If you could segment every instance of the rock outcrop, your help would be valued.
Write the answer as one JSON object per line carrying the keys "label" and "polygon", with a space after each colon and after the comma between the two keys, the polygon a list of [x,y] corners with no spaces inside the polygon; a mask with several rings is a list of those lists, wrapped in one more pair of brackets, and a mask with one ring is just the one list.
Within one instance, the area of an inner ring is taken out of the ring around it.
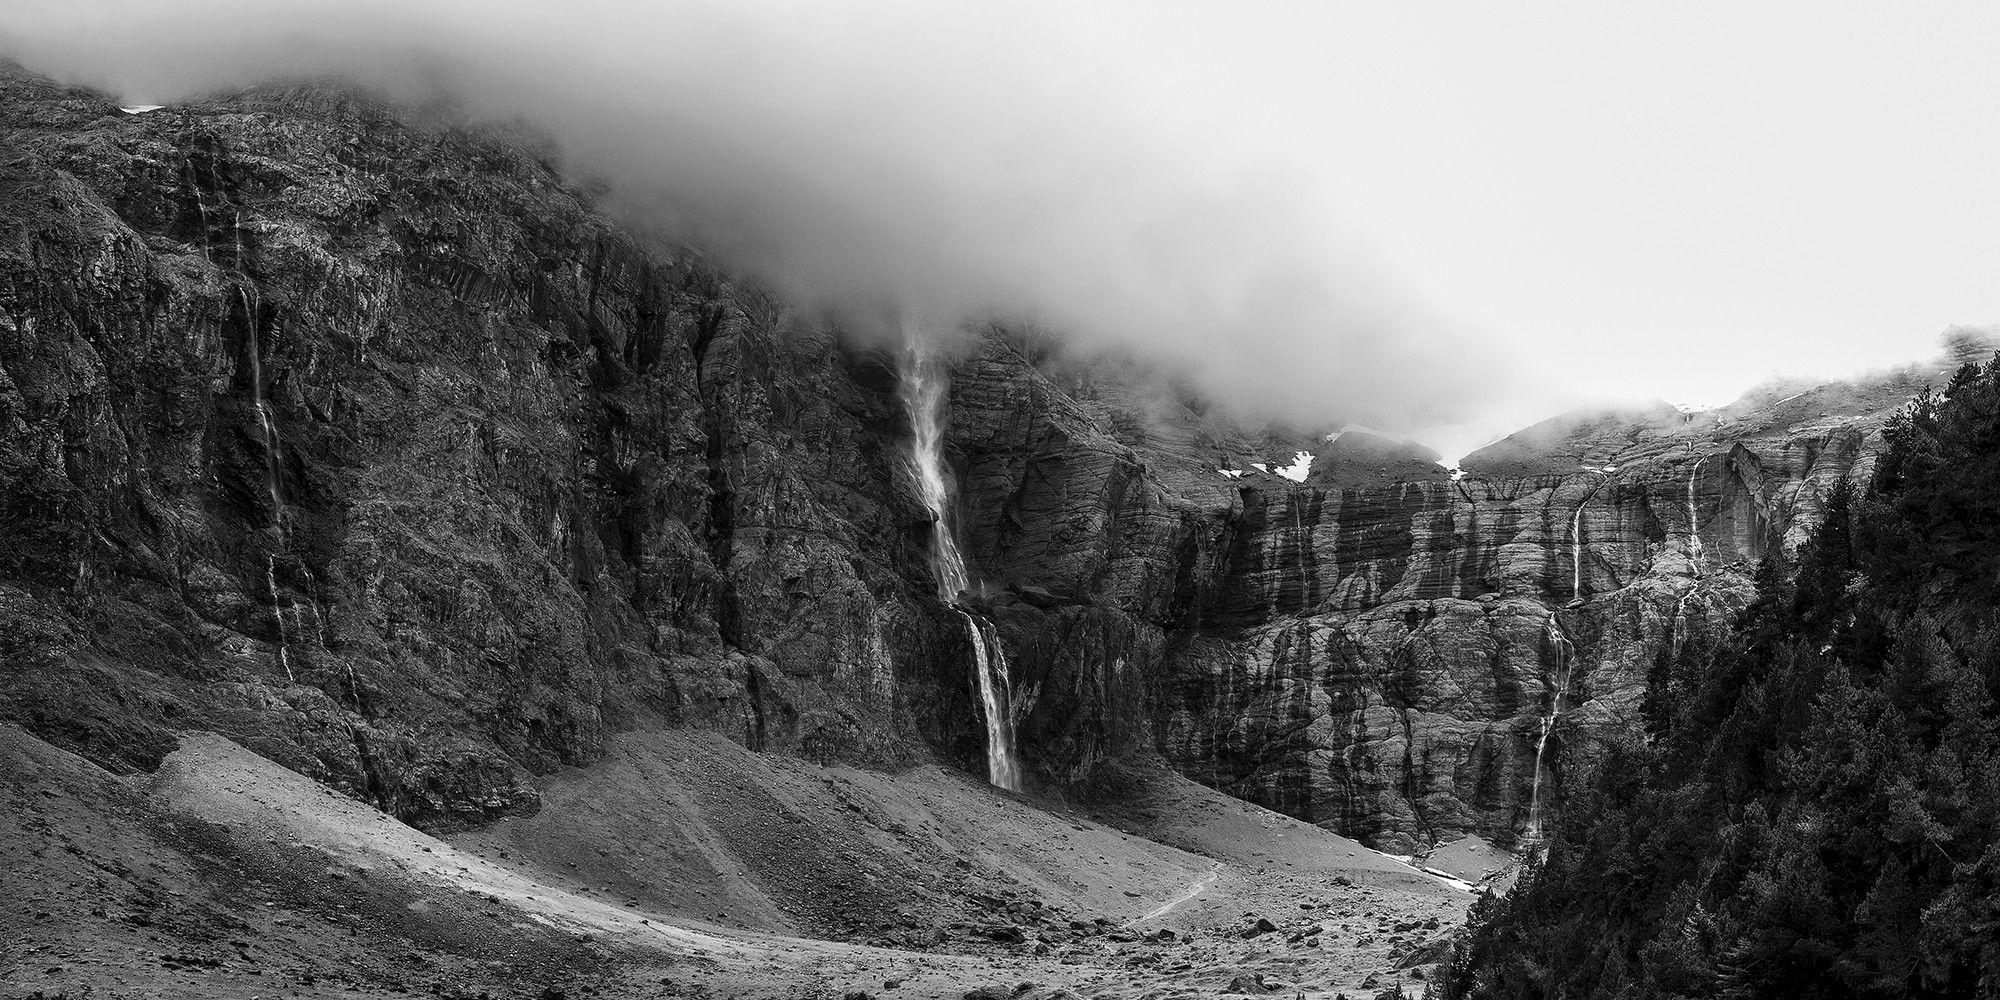
{"label": "rock outcrop", "polygon": [[1556,800],[1563,769],[1609,740],[1637,738],[1647,671],[1666,646],[1725,626],[1748,599],[1757,561],[1799,541],[1836,483],[1866,478],[1883,424],[1935,368],[1763,393],[1723,410],[1687,414],[1666,405],[1565,414],[1469,457],[1456,477],[1411,447],[1365,432],[1264,442],[1264,466],[1289,464],[1295,447],[1316,452],[1304,482],[1255,471],[1233,476],[1245,443],[1192,407],[1047,378],[1023,353],[997,342],[959,367],[953,404],[975,560],[997,586],[1060,596],[1061,607],[1020,606],[1007,618],[1018,683],[1036,692],[1021,740],[1046,778],[1073,779],[1104,755],[1156,749],[1191,778],[1399,852],[1470,831],[1512,843],[1527,826],[1539,745]]}
{"label": "rock outcrop", "polygon": [[[447,828],[537,808],[534,774],[597,760],[613,730],[656,723],[720,731],[756,750],[884,765],[932,757],[977,770],[984,740],[963,626],[934,595],[928,514],[911,489],[894,357],[688,251],[631,236],[550,166],[532,138],[409,118],[322,88],[263,91],[133,116],[94,94],[0,71],[0,715],[115,770],[151,769],[185,729],[209,729],[416,823]],[[1412,447],[1367,433],[1241,428],[1171,381],[1066,356],[1033,337],[990,330],[959,345],[948,442],[966,546],[1009,649],[1031,785],[1078,783],[1110,757],[1159,754],[1197,780],[1390,849],[1469,831],[1507,842],[1523,829],[1541,724],[1559,697],[1548,774],[1597,742],[1630,734],[1652,657],[1692,629],[1716,629],[1744,601],[1755,560],[1798,539],[1833,483],[1865,475],[1880,423],[1921,378],[1814,387],[1691,418],[1664,408],[1559,419],[1470,458],[1458,478]],[[1312,452],[1303,482],[1258,469],[1288,466]]]}
{"label": "rock outcrop", "polygon": [[97,95],[0,73],[0,520],[0,679],[6,715],[118,769],[150,768],[182,728],[209,728],[414,821],[449,826],[535,806],[530,773],[596,759],[609,729],[647,717],[730,732],[751,747],[887,763],[929,750],[977,760],[978,729],[960,663],[964,637],[938,623],[916,502],[902,488],[893,358],[799,321],[759,288],[733,281],[692,253],[645,244],[616,228],[523,143],[447,125],[416,127],[365,101],[316,89],[273,91],[131,116]]}

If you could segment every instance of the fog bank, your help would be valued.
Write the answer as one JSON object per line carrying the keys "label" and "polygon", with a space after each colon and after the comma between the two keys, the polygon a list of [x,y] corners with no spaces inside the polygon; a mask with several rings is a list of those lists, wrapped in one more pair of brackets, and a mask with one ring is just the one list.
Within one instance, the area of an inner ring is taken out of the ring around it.
{"label": "fog bank", "polygon": [[1496,354],[1443,321],[1400,283],[1338,213],[1343,197],[1305,164],[1286,161],[1233,122],[1229,100],[1256,100],[1255,90],[1223,92],[1228,100],[1188,100],[1204,67],[1180,67],[1171,78],[1069,26],[1064,6],[769,2],[569,3],[190,0],[172,5],[124,0],[29,0],[0,11],[0,50],[42,72],[111,89],[127,100],[160,103],[276,79],[339,75],[412,101],[452,100],[473,116],[522,116],[560,141],[571,172],[607,178],[615,211],[713,249],[803,301],[869,316],[908,311],[939,327],[983,319],[1028,320],[1086,346],[1117,346],[1187,370],[1200,386],[1241,409],[1303,421],[1355,419],[1402,427],[1465,418],[1503,378]]}

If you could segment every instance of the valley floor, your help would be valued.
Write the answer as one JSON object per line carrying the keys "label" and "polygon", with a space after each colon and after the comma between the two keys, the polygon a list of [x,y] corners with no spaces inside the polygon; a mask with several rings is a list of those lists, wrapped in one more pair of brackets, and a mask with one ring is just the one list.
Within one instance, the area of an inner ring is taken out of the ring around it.
{"label": "valley floor", "polygon": [[[1018,796],[933,765],[891,775],[757,754],[717,737],[661,729],[624,734],[607,760],[546,779],[542,811],[478,831],[432,838],[213,735],[193,732],[155,774],[118,777],[10,726],[0,732],[0,997],[474,997],[925,998],[1169,997],[1233,992],[1369,997],[1400,982],[1415,996],[1474,895],[1463,885],[1151,767],[1114,768],[1086,802]],[[1496,859],[1460,850],[1438,870],[1477,880]]]}

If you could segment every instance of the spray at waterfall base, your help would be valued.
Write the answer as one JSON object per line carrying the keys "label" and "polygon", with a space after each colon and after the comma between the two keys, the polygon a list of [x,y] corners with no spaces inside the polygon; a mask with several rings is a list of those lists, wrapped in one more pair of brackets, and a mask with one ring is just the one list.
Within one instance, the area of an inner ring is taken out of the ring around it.
{"label": "spray at waterfall base", "polygon": [[927,344],[913,333],[908,337],[899,372],[899,392],[912,426],[911,467],[920,498],[932,516],[932,565],[939,596],[963,621],[974,656],[975,677],[979,687],[987,737],[988,781],[1010,791],[1021,791],[1021,770],[1015,747],[1015,711],[1006,656],[994,623],[965,605],[961,596],[976,589],[956,534],[954,492],[943,461],[946,404],[949,385],[948,370]]}

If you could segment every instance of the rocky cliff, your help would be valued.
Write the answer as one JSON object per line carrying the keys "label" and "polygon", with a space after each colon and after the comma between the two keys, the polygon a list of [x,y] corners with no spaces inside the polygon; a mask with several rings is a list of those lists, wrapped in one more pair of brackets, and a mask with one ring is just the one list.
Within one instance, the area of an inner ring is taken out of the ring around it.
{"label": "rocky cliff", "polygon": [[451,825],[534,807],[530,773],[595,760],[610,729],[647,719],[724,730],[754,748],[888,763],[929,751],[976,760],[978,736],[958,632],[940,626],[921,540],[925,515],[901,483],[902,420],[891,355],[855,346],[683,251],[639,242],[613,225],[519,138],[403,119],[353,96],[312,89],[265,92],[134,116],[91,94],[12,73],[0,93],[0,520],[0,643],[5,643],[5,713],[105,764],[149,769],[184,728],[209,728],[415,821]]}
{"label": "rocky cliff", "polygon": [[[963,628],[933,594],[927,514],[910,487],[895,357],[684,249],[630,235],[559,174],[533,138],[418,118],[326,89],[269,90],[140,114],[12,70],[0,76],[0,716],[117,770],[151,769],[185,729],[209,729],[414,822],[448,828],[536,808],[535,774],[597,760],[614,730],[663,724],[720,731],[756,750],[882,765],[933,757],[977,769],[984,739]],[[1795,539],[1832,483],[1864,475],[1878,425],[1920,375],[1757,398],[1707,415],[1636,411],[1563,417],[1472,456],[1459,479],[1393,440],[1238,427],[1172,381],[1064,356],[1036,337],[994,330],[961,344],[949,403],[963,537],[1009,649],[1031,784],[1054,789],[1084,780],[1108,757],[1159,754],[1202,782],[1389,848],[1469,829],[1508,838],[1525,826],[1545,719],[1547,779],[1594,742],[1632,732],[1648,665],[1663,646],[1739,607],[1755,560]],[[1303,483],[1264,472],[1302,450],[1316,456]]]}
{"label": "rocky cliff", "polygon": [[[1002,611],[1017,650],[1016,682],[1037,693],[1022,736],[1047,778],[1074,778],[1102,755],[1156,749],[1187,775],[1275,809],[1405,852],[1468,830],[1511,841],[1528,828],[1539,760],[1547,801],[1559,802],[1563,768],[1611,740],[1638,738],[1648,669],[1669,645],[1723,626],[1748,599],[1757,562],[1800,541],[1835,483],[1866,479],[1882,425],[1937,369],[1915,367],[1862,380],[1766,387],[1725,409],[1688,414],[1664,405],[1566,413],[1469,456],[1455,477],[1418,448],[1363,432],[1250,441],[1202,414],[1198,401],[1046,370],[1026,351],[993,342],[959,368],[953,408],[975,558],[993,582],[1021,594]],[[1304,482],[1254,469],[1290,463],[1296,448],[1316,453]]]}

